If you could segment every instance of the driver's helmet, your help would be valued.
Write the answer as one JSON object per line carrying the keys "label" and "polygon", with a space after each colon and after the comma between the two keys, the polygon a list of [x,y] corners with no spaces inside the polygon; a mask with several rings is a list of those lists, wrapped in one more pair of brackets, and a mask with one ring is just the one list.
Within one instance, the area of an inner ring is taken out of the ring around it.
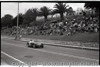
{"label": "driver's helmet", "polygon": [[32,40],[28,41],[30,42],[34,41]]}
{"label": "driver's helmet", "polygon": [[30,41],[32,41],[31,39]]}
{"label": "driver's helmet", "polygon": [[34,41],[34,40],[30,40],[29,43],[35,42]]}

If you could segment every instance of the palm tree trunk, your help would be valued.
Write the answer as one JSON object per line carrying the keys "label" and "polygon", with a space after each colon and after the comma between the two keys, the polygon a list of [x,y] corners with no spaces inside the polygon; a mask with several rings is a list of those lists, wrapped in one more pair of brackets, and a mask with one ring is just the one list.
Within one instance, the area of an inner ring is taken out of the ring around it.
{"label": "palm tree trunk", "polygon": [[45,16],[45,23],[47,20],[47,16]]}
{"label": "palm tree trunk", "polygon": [[61,21],[65,19],[64,18],[63,13],[60,13]]}

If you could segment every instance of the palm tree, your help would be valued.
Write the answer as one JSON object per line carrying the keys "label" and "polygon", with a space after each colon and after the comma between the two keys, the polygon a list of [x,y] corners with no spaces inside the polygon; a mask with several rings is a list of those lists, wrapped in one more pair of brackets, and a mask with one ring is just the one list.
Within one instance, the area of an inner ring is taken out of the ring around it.
{"label": "palm tree", "polygon": [[55,4],[54,8],[56,8],[55,11],[60,14],[61,21],[64,20],[64,16],[63,15],[66,11],[66,9],[68,6],[67,7],[65,3],[58,3],[56,4]]}
{"label": "palm tree", "polygon": [[49,16],[50,10],[48,7],[44,6],[40,8],[40,12],[42,16],[43,15],[45,19],[46,22],[47,19],[48,14]]}

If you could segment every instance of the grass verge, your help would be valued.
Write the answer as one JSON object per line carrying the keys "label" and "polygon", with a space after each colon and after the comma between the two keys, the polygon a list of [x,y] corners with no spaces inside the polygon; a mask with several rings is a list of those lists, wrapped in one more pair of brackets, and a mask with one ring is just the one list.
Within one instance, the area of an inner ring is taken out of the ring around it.
{"label": "grass verge", "polygon": [[72,41],[76,42],[74,41],[81,42],[94,42],[99,43],[99,32],[97,33],[89,33],[85,32],[87,33],[78,33],[72,36],[68,36],[64,35],[61,36],[57,35],[26,35],[28,36],[24,35],[23,37],[29,38],[42,39],[50,40],[54,40],[67,41]]}

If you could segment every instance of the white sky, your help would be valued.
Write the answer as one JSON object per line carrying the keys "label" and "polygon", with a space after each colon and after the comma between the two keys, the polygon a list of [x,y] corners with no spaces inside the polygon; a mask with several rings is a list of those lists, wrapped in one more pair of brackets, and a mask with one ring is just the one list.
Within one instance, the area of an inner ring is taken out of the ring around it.
{"label": "white sky", "polygon": [[[49,3],[45,2],[40,2],[42,3],[38,2],[40,3],[34,2],[36,3],[27,2],[29,3],[25,2],[21,2],[20,4],[19,2],[19,12],[23,14],[30,8],[38,8],[38,9],[42,7],[42,6],[46,6],[50,8],[51,9],[53,9],[55,4],[56,3],[52,3],[48,2]],[[9,3],[5,2],[2,2],[1,5],[1,16],[2,18],[5,14],[9,14],[13,16],[14,18],[17,14],[18,4],[17,2],[7,2]],[[75,10],[77,10],[77,8],[81,8],[84,9],[84,3],[68,3],[65,5],[68,5],[74,9]]]}

